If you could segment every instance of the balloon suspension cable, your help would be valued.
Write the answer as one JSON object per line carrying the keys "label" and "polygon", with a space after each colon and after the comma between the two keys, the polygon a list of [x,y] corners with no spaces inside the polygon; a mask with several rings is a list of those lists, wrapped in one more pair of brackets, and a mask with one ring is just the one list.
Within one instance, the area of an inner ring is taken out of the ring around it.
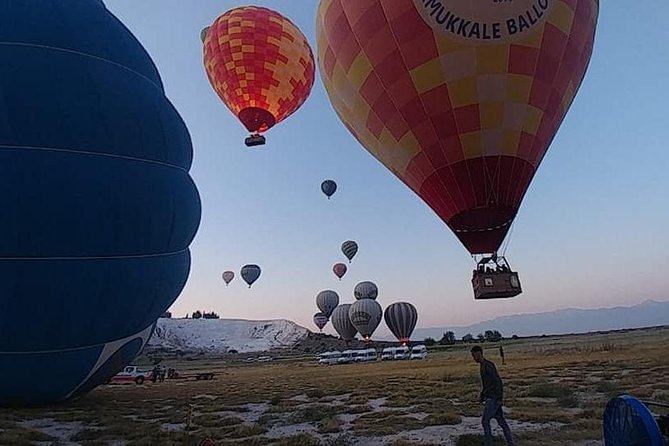
{"label": "balloon suspension cable", "polygon": [[507,236],[504,242],[501,254],[502,257],[505,257],[506,253],[507,250],[510,244],[513,234],[515,226],[515,218],[511,225],[511,227]]}

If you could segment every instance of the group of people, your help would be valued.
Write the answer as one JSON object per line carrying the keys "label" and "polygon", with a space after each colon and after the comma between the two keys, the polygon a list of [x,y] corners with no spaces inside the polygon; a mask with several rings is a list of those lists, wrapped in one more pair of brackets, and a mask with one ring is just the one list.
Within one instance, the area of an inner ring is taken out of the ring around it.
{"label": "group of people", "polygon": [[488,264],[479,263],[476,270],[473,270],[474,274],[481,273],[491,274],[511,272],[510,268],[504,264],[496,264],[492,267]]}
{"label": "group of people", "polygon": [[176,373],[176,369],[172,368],[167,369],[166,367],[156,364],[152,370],[151,379],[153,383],[160,382],[160,383],[164,382],[166,378],[172,378]]}

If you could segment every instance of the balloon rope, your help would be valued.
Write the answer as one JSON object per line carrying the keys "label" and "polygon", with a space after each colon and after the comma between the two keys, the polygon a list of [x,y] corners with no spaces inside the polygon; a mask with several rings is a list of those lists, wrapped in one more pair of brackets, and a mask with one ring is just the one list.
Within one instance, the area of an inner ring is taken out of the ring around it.
{"label": "balloon rope", "polygon": [[513,233],[515,226],[515,218],[511,225],[508,236],[506,238],[502,251],[502,256],[504,257],[509,246]]}

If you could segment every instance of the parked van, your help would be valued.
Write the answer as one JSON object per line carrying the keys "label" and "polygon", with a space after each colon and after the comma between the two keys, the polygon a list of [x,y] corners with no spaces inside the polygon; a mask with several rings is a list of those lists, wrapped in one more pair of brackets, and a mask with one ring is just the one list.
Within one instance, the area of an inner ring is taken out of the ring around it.
{"label": "parked van", "polygon": [[356,354],[356,350],[346,350],[341,353],[341,356],[337,359],[337,363],[340,364],[348,364],[353,362],[355,358]]}
{"label": "parked van", "polygon": [[406,346],[395,347],[395,352],[394,359],[396,360],[400,360],[409,359],[410,355],[410,349]]}
{"label": "parked van", "polygon": [[427,349],[425,345],[416,345],[418,346],[414,346],[411,350],[410,358],[411,360],[418,359],[422,360],[427,358]]}
{"label": "parked van", "polygon": [[338,351],[332,351],[330,352],[325,352],[319,355],[319,359],[318,363],[321,364],[330,365],[334,365],[338,364],[338,360],[341,356],[342,353]]}
{"label": "parked van", "polygon": [[393,360],[395,355],[395,347],[387,347],[382,350],[382,354],[381,359],[382,361],[387,360]]}
{"label": "parked van", "polygon": [[356,351],[355,362],[360,362],[377,361],[378,357],[376,349],[372,348],[368,348],[370,349],[358,350]]}

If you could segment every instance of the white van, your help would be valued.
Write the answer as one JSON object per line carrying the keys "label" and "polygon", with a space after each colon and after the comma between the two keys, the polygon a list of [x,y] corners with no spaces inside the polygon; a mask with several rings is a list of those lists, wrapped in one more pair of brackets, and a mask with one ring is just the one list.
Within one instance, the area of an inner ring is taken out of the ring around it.
{"label": "white van", "polygon": [[368,348],[370,349],[358,350],[356,351],[355,362],[360,362],[377,361],[378,357],[376,349],[372,348]]}
{"label": "white van", "polygon": [[427,349],[425,345],[418,345],[416,346],[415,346],[411,349],[410,360],[418,359],[422,360],[427,358]]}
{"label": "white van", "polygon": [[338,364],[338,360],[341,356],[341,352],[337,351],[334,351],[330,352],[325,352],[319,355],[319,359],[318,364],[333,365]]}
{"label": "white van", "polygon": [[400,360],[409,359],[410,355],[410,349],[406,346],[395,347],[395,352],[394,359],[396,360]]}
{"label": "white van", "polygon": [[356,354],[356,350],[346,350],[341,353],[341,354],[337,361],[338,364],[348,364],[353,362],[355,358]]}
{"label": "white van", "polygon": [[393,360],[395,355],[395,347],[387,347],[382,350],[382,354],[381,359],[382,361],[389,360]]}

